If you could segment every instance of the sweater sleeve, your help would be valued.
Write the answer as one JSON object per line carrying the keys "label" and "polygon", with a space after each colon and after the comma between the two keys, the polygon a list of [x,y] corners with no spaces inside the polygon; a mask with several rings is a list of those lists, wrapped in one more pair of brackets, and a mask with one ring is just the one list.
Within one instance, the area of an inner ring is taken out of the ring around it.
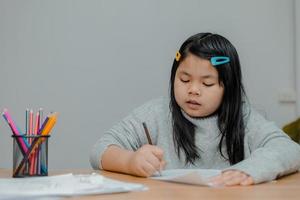
{"label": "sweater sleeve", "polygon": [[259,114],[256,111],[252,110],[250,116],[247,126],[246,130],[245,139],[245,147],[249,148],[250,155],[242,161],[230,167],[229,169],[235,169],[243,171],[248,174],[253,178],[255,183],[259,183],[273,180],[279,177],[290,173],[295,172],[300,168],[300,145],[294,142],[282,131],[272,122],[270,122],[265,119]]}
{"label": "sweater sleeve", "polygon": [[143,145],[148,143],[148,142],[142,123],[146,122],[148,128],[150,133],[150,137],[152,138],[152,142],[155,143],[156,133],[155,128],[155,111],[160,100],[153,100],[136,109],[132,112],[126,117],[106,132],[104,134],[96,143],[93,147],[90,153],[90,163],[93,169],[102,169],[101,160],[103,154],[107,148],[111,145],[116,145],[124,149],[135,151]]}

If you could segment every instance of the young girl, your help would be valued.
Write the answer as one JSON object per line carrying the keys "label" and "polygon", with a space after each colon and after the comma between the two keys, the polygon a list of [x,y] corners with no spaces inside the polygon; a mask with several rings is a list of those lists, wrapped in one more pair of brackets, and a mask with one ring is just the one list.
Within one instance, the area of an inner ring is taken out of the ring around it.
{"label": "young girl", "polygon": [[[168,169],[185,168],[222,169],[222,174],[212,179],[211,184],[216,186],[249,185],[272,180],[280,176],[297,171],[300,167],[300,146],[293,141],[273,123],[266,120],[251,107],[247,101],[243,86],[239,57],[233,45],[225,38],[217,34],[205,33],[199,33],[187,39],[176,54],[171,71],[170,86],[170,97],[155,99],[138,108],[107,132],[96,144],[91,152],[90,161],[94,169],[102,169],[147,177],[164,168]],[[143,122],[147,125],[153,145],[150,145],[143,126]]]}

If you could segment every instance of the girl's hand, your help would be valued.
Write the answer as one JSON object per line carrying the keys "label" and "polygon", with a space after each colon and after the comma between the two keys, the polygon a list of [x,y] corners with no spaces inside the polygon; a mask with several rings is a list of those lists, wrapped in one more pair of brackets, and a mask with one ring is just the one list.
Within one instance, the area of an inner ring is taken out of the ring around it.
{"label": "girl's hand", "polygon": [[156,172],[160,172],[164,167],[165,166],[165,162],[163,159],[163,150],[157,147],[158,146],[148,145],[148,144],[143,146],[136,151],[132,154],[130,159],[129,160],[129,169],[130,173],[135,175],[144,177],[148,177],[152,175]]}
{"label": "girl's hand", "polygon": [[254,184],[254,181],[252,177],[245,173],[241,171],[237,170],[228,170],[223,172],[219,175],[213,178],[212,178],[210,182],[212,186],[217,186],[215,187],[224,186],[234,186],[239,185],[246,186]]}

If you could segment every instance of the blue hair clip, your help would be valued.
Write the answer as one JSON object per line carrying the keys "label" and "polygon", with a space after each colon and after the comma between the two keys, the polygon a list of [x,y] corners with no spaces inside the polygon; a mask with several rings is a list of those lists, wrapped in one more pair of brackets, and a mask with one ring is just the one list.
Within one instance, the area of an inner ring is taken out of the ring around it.
{"label": "blue hair clip", "polygon": [[210,59],[211,63],[213,66],[225,64],[229,62],[230,62],[230,61],[229,57],[225,56],[215,56]]}

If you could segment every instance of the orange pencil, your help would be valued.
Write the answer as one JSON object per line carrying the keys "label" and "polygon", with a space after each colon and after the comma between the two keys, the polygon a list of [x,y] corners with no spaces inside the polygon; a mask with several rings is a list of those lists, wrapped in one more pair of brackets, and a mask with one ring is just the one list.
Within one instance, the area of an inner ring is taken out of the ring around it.
{"label": "orange pencil", "polygon": [[47,122],[45,126],[41,131],[41,135],[48,135],[55,124],[56,122],[58,113],[54,112],[56,113],[54,113],[49,116],[49,120]]}

